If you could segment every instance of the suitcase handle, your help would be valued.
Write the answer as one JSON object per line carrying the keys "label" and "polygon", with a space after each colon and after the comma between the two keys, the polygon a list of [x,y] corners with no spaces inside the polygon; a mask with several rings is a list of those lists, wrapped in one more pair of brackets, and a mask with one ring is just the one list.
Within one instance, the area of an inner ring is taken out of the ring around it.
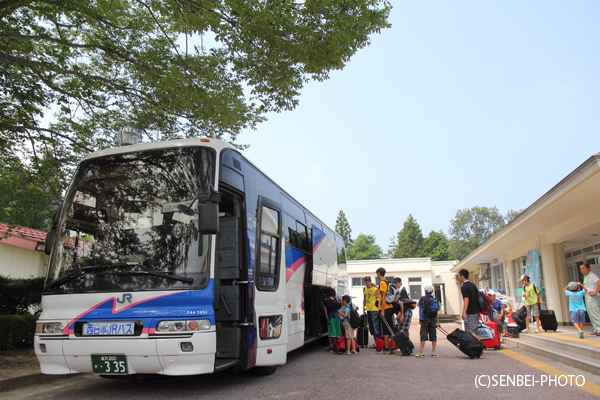
{"label": "suitcase handle", "polygon": [[446,335],[446,338],[449,334],[445,329],[440,326],[438,326],[437,329],[439,329],[442,333]]}

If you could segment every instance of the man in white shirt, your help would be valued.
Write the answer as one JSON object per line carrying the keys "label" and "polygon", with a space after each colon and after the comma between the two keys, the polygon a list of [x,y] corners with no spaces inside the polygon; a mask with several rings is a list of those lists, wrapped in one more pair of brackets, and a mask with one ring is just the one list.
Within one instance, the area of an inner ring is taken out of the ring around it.
{"label": "man in white shirt", "polygon": [[591,322],[593,329],[592,335],[600,336],[600,296],[598,293],[600,284],[599,283],[599,278],[595,273],[591,272],[591,267],[587,264],[583,264],[579,267],[584,276],[583,283],[587,290],[585,297],[586,309]]}

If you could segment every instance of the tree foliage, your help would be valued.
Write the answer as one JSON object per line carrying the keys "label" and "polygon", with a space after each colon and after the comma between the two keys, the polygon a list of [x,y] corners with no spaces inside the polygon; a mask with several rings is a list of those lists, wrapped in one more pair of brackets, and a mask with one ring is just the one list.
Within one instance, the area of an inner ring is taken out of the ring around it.
{"label": "tree foliage", "polygon": [[[59,206],[61,177],[55,174],[30,174],[19,157],[13,156],[1,157],[0,174],[0,221],[15,225],[24,226],[40,230],[50,230],[53,216]],[[44,171],[54,170],[53,159],[44,158],[39,160],[40,165]]]}
{"label": "tree foliage", "polygon": [[506,224],[510,223],[510,222],[523,212],[522,208],[521,210],[514,211],[516,210],[508,210],[504,217]]}
{"label": "tree foliage", "polygon": [[376,237],[372,235],[361,234],[354,240],[354,245],[347,249],[347,256],[349,260],[357,260],[380,259],[383,254],[381,247],[375,243]]}
{"label": "tree foliage", "polygon": [[340,210],[338,216],[336,220],[335,229],[336,233],[340,235],[344,242],[346,248],[353,246],[353,241],[351,237],[351,229],[348,221],[343,210]]}
{"label": "tree foliage", "polygon": [[443,261],[450,260],[450,249],[449,241],[446,235],[441,231],[437,232],[432,230],[427,237],[423,239],[422,245],[419,253],[420,257],[430,257],[432,261]]}
{"label": "tree foliage", "polygon": [[465,257],[481,245],[500,229],[505,226],[505,221],[503,217],[495,206],[490,208],[476,206],[469,209],[465,209],[457,211],[455,218],[450,221],[451,225],[449,230],[450,236],[450,251],[452,257],[459,260]]}
{"label": "tree foliage", "polygon": [[[300,89],[310,80],[324,81],[332,70],[342,69],[356,51],[369,44],[369,35],[390,26],[387,20],[391,7],[387,0],[315,0],[299,1],[217,0],[209,1],[187,0],[43,0],[21,1],[0,0],[0,154],[18,154],[25,162],[29,175],[67,175],[83,154],[109,146],[119,128],[125,123],[133,123],[144,133],[146,140],[204,136],[234,141],[242,130],[256,128],[268,112],[290,110],[297,106]],[[43,158],[54,159],[53,172],[41,172]]]}
{"label": "tree foliage", "polygon": [[423,239],[423,237],[421,229],[415,218],[410,213],[405,222],[404,222],[402,230],[398,232],[396,238],[393,238],[390,246],[389,253],[392,258],[414,258],[420,256]]}

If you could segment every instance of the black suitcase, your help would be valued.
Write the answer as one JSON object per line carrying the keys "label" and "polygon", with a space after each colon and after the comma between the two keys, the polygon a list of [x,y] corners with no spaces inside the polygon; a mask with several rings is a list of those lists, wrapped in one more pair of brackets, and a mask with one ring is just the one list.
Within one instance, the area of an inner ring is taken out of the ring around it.
{"label": "black suitcase", "polygon": [[442,327],[438,327],[442,333],[444,333],[449,341],[466,355],[472,359],[475,358],[480,358],[481,354],[485,349],[485,345],[471,334],[466,332],[459,329],[455,329],[452,333],[448,334]]}
{"label": "black suitcase", "polygon": [[521,330],[519,326],[516,326],[508,325],[507,330],[510,336],[511,334],[512,338],[519,338]]}
{"label": "black suitcase", "polygon": [[517,312],[511,314],[512,317],[515,322],[519,327],[521,331],[525,329],[526,329],[526,321],[524,317],[522,320]]}
{"label": "black suitcase", "polygon": [[360,347],[367,347],[368,345],[369,338],[368,317],[366,313],[361,316],[361,325],[357,330],[357,340]]}
{"label": "black suitcase", "polygon": [[410,356],[414,348],[414,345],[406,333],[402,331],[398,331],[393,337],[393,339],[396,344],[401,352],[403,356]]}
{"label": "black suitcase", "polygon": [[539,317],[542,328],[546,331],[551,330],[556,331],[558,327],[557,319],[553,310],[541,310],[540,308],[540,315]]}

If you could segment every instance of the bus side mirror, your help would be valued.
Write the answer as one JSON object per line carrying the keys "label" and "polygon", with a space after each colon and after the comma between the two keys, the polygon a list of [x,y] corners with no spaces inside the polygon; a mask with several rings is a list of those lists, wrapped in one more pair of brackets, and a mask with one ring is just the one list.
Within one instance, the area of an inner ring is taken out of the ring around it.
{"label": "bus side mirror", "polygon": [[51,230],[47,232],[44,245],[44,252],[46,255],[50,255],[55,236],[56,232],[56,230],[55,229],[51,229]]}
{"label": "bus side mirror", "polygon": [[60,209],[58,210],[57,210],[53,218],[52,228],[51,229],[46,235],[44,246],[44,252],[46,255],[50,255],[54,240],[56,233],[56,229],[58,224],[58,220],[60,216],[61,209]]}
{"label": "bus side mirror", "polygon": [[192,204],[197,200],[198,202],[197,211],[190,206],[187,206],[183,204],[178,204],[178,211],[189,216],[194,216],[197,212],[198,216],[198,230],[200,234],[215,234],[219,232],[218,208],[218,204],[221,200],[221,194],[217,192],[214,192],[209,195],[202,195],[193,200]]}
{"label": "bus side mirror", "polygon": [[198,229],[200,234],[215,234],[219,232],[218,208],[217,204],[210,202],[205,203],[199,203],[198,207],[199,221],[199,225]]}

